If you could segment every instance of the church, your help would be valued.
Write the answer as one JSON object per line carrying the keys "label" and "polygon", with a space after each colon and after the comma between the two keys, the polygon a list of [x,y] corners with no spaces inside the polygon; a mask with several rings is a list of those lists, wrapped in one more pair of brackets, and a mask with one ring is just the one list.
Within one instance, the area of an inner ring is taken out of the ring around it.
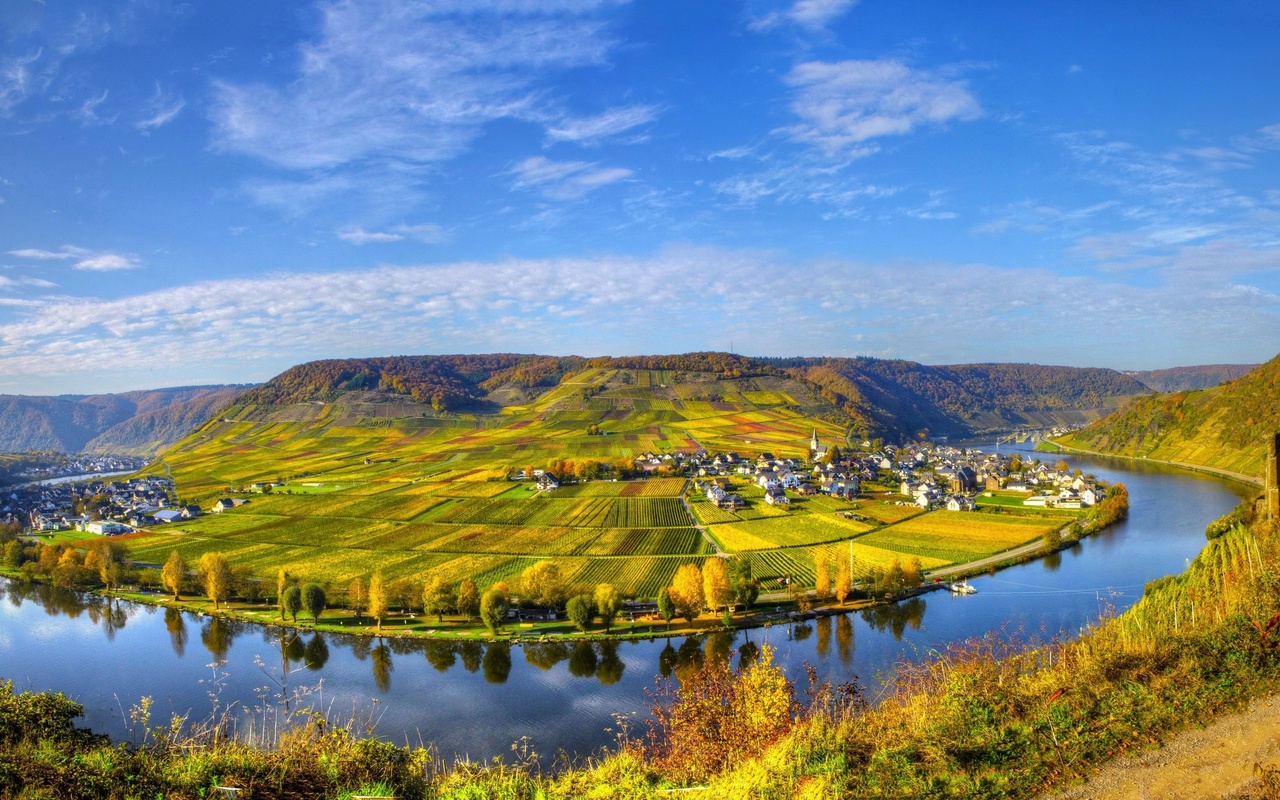
{"label": "church", "polygon": [[811,460],[816,461],[823,459],[826,456],[828,448],[820,444],[816,428],[813,430],[810,447]]}

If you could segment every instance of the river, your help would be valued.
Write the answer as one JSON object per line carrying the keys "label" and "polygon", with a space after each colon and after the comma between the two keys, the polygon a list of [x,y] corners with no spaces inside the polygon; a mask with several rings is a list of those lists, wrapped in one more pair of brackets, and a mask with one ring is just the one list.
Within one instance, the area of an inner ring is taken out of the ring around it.
{"label": "river", "polygon": [[799,625],[780,625],[721,637],[580,645],[563,643],[521,646],[382,641],[332,635],[301,634],[281,644],[279,631],[217,619],[8,583],[0,604],[0,677],[14,681],[17,690],[61,690],[85,706],[87,726],[128,739],[128,708],[145,695],[154,698],[154,719],[165,721],[171,712],[206,718],[214,704],[234,704],[246,713],[272,705],[274,695],[306,693],[308,702],[339,717],[375,722],[377,735],[399,743],[432,743],[444,757],[466,756],[479,760],[510,753],[512,743],[526,735],[540,754],[588,754],[613,742],[614,713],[643,715],[656,678],[677,665],[752,645],[770,644],[791,676],[800,680],[806,661],[835,684],[857,677],[874,692],[895,663],[945,647],[947,643],[1002,630],[1044,638],[1072,634],[1110,610],[1122,611],[1138,600],[1146,581],[1182,570],[1204,545],[1203,527],[1257,490],[1209,476],[1146,463],[1081,456],[1062,456],[1074,466],[1129,487],[1130,519],[1054,556],[971,580],[978,594],[954,597],[938,591],[897,605]]}

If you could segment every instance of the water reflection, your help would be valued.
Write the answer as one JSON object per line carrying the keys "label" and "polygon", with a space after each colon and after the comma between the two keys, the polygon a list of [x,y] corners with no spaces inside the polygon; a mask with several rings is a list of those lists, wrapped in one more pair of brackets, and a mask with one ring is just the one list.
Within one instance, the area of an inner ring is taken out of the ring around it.
{"label": "water reflection", "polygon": [[830,649],[832,625],[831,617],[823,616],[816,620],[817,637],[815,645],[815,650],[818,657],[824,659],[829,655]]}
{"label": "water reflection", "polygon": [[505,642],[494,642],[485,647],[483,659],[483,672],[485,680],[491,684],[502,684],[506,682],[511,672],[512,664],[510,649],[510,644]]}
{"label": "water reflection", "polygon": [[576,643],[569,657],[568,668],[570,674],[579,678],[589,678],[595,676],[599,661],[595,651],[589,642],[581,641]]}
{"label": "water reflection", "polygon": [[322,669],[331,657],[328,645],[323,634],[316,632],[308,642],[304,650],[305,664],[306,668],[311,671],[318,671]]}
{"label": "water reflection", "polygon": [[850,614],[842,614],[836,618],[836,629],[835,634],[838,656],[842,664],[847,668],[852,664],[854,641],[854,630]]}
{"label": "water reflection", "polygon": [[596,671],[596,676],[601,685],[608,686],[618,683],[622,678],[625,668],[625,664],[618,655],[619,641],[607,641],[600,643],[600,655]]}
{"label": "water reflection", "polygon": [[175,654],[181,659],[184,655],[187,642],[189,637],[184,614],[175,608],[167,607],[164,611],[165,626],[170,636],[171,645]]}
{"label": "water reflection", "polygon": [[370,650],[370,655],[372,662],[372,670],[374,682],[379,692],[385,694],[391,689],[391,674],[394,670],[391,648],[380,639],[379,644]]}
{"label": "water reflection", "polygon": [[456,663],[457,655],[453,642],[433,640],[425,643],[424,648],[427,662],[438,672],[446,672]]}
{"label": "water reflection", "polygon": [[227,618],[213,615],[201,628],[201,641],[213,657],[214,662],[224,662],[236,636],[240,632],[241,624]]}
{"label": "water reflection", "polygon": [[874,630],[878,632],[891,631],[895,641],[901,641],[908,625],[914,630],[920,630],[927,603],[924,598],[918,597],[902,602],[865,609],[860,612],[863,620]]}

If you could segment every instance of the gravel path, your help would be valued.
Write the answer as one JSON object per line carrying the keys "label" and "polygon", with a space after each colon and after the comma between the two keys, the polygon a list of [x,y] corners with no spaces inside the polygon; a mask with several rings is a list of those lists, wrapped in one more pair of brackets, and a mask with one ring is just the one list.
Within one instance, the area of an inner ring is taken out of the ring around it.
{"label": "gravel path", "polygon": [[1253,796],[1247,792],[1257,784],[1253,777],[1255,763],[1280,764],[1280,694],[1255,700],[1246,711],[1217,719],[1207,727],[1178,734],[1155,750],[1114,761],[1103,766],[1084,784],[1040,796],[1042,800],[1154,800],[1158,798],[1177,798],[1181,800],[1204,800]]}

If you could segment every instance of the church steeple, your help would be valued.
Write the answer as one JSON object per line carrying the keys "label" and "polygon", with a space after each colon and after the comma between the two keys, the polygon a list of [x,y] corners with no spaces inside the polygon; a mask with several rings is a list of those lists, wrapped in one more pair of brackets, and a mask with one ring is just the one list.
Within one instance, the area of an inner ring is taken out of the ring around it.
{"label": "church steeple", "polygon": [[815,427],[813,430],[811,441],[811,452],[816,452],[820,450],[820,445],[818,435]]}

